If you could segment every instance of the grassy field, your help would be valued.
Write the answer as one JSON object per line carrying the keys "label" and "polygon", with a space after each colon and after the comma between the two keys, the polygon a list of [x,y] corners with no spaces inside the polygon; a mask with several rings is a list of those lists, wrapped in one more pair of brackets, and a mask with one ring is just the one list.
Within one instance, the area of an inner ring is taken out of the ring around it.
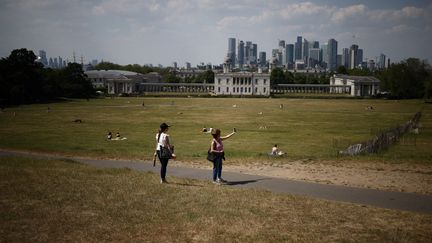
{"label": "grassy field", "polygon": [[[154,137],[160,123],[165,122],[172,125],[170,132],[179,159],[183,161],[195,161],[205,163],[205,156],[211,140],[210,135],[201,133],[203,127],[219,127],[223,134],[229,133],[234,126],[239,133],[225,142],[228,161],[233,163],[249,161],[269,161],[267,154],[275,143],[289,155],[285,158],[276,160],[281,163],[291,160],[329,160],[334,161],[350,159],[361,160],[378,160],[392,162],[412,161],[426,163],[432,162],[432,106],[417,100],[385,100],[331,99],[207,98],[134,98],[126,98],[83,100],[74,100],[59,103],[31,105],[7,108],[0,115],[0,148],[17,149],[97,157],[141,159],[150,160],[154,149]],[[371,138],[380,131],[407,122],[418,111],[422,111],[420,135],[409,134],[405,137],[404,142],[380,154],[350,158],[338,158],[337,151],[353,143],[360,142]],[[106,141],[106,135],[108,131],[121,133],[128,140],[120,141]],[[374,111],[366,110],[365,106],[374,106]],[[81,119],[83,123],[74,123],[74,119]],[[283,109],[278,108],[283,103]]]}
{"label": "grassy field", "polygon": [[422,242],[432,242],[432,215],[374,208],[346,203],[340,203],[295,196],[276,194],[259,190],[243,189],[234,189],[227,186],[217,186],[207,182],[174,178],[170,177],[170,184],[158,184],[158,175],[124,169],[100,169],[84,165],[68,160],[45,160],[9,157],[0,157],[0,242],[26,242],[31,241],[54,242],[136,241],[157,242],[190,242],[194,241],[229,242]]}

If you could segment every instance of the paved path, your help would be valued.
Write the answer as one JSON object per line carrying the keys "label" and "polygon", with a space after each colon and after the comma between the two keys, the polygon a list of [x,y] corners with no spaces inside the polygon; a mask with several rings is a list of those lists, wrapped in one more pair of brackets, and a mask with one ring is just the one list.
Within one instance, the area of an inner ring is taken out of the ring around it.
{"label": "paved path", "polygon": [[[253,188],[257,188],[279,193],[284,193],[301,195],[316,198],[374,206],[384,208],[411,211],[425,213],[432,213],[432,196],[408,193],[388,191],[332,185],[328,185],[315,183],[274,178],[270,177],[229,172],[223,172],[224,178],[229,181],[226,186]],[[153,167],[153,162],[137,162],[125,160],[107,160],[80,158],[42,154],[38,154],[23,152],[13,152],[0,150],[0,156],[26,156],[40,158],[72,159],[93,166],[111,168],[129,168],[142,171],[150,171],[155,173],[159,173],[159,166]],[[210,180],[212,171],[209,164],[209,169],[201,169],[180,167],[168,166],[168,177],[172,176],[202,180]]]}

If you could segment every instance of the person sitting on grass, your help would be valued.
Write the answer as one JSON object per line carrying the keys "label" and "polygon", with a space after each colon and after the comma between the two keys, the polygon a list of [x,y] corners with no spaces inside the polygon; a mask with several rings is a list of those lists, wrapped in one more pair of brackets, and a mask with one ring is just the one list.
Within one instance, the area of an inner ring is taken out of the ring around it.
{"label": "person sitting on grass", "polygon": [[277,145],[276,143],[273,147],[271,152],[270,155],[275,156],[281,156],[285,154],[287,154],[279,150]]}

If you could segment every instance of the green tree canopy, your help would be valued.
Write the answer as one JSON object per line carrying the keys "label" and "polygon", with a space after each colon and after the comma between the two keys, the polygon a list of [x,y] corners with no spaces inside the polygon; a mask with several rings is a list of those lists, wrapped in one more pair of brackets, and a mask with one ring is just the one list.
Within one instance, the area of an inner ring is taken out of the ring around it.
{"label": "green tree canopy", "polygon": [[430,91],[430,85],[432,73],[431,68],[426,61],[422,61],[416,58],[410,58],[406,60],[396,64],[392,64],[388,69],[384,70],[377,74],[377,76],[381,81],[381,90],[390,92],[392,97],[397,98],[422,98],[429,95]]}
{"label": "green tree canopy", "polygon": [[37,58],[33,51],[23,48],[14,50],[13,50],[8,58],[2,58],[0,62],[0,83],[1,87],[0,96],[1,103],[9,104],[30,103],[40,101],[44,98],[43,86],[44,78],[42,74],[43,70],[42,64],[36,61]]}
{"label": "green tree canopy", "polygon": [[280,68],[277,67],[277,68],[272,69],[271,71],[270,78],[272,87],[273,86],[278,86],[276,85],[281,84],[286,83],[286,79],[284,71]]}

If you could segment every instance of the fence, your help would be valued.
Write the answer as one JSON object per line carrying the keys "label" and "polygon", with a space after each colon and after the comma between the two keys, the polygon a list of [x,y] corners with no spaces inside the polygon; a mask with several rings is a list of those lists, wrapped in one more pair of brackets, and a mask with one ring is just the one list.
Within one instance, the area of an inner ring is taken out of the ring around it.
{"label": "fence", "polygon": [[421,112],[417,112],[412,119],[403,125],[397,126],[397,127],[381,133],[376,136],[372,139],[362,143],[354,144],[350,145],[347,149],[340,151],[339,150],[339,154],[348,155],[356,155],[364,153],[376,153],[380,151],[389,147],[389,146],[398,142],[401,137],[404,134],[414,129],[418,129],[418,123],[421,117]]}

